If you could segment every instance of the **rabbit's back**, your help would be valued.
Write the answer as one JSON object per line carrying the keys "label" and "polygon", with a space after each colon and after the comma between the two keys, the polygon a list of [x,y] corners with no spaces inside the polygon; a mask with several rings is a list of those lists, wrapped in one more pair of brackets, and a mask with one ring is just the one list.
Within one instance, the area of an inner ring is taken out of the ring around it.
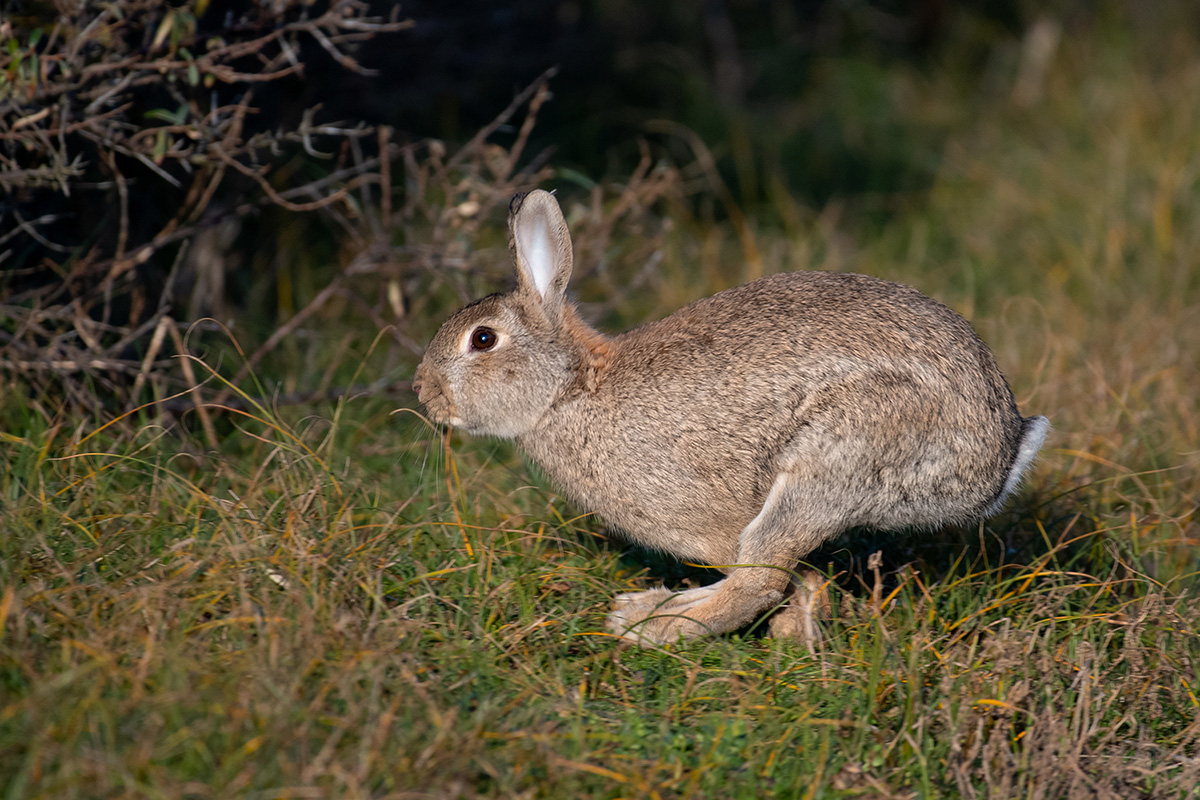
{"label": "rabbit's back", "polygon": [[643,543],[714,563],[732,563],[738,534],[757,513],[777,474],[785,470],[811,473],[813,510],[836,518],[836,527],[863,526],[890,528],[933,525],[976,516],[997,498],[1017,451],[1022,422],[1009,389],[986,346],[961,316],[909,287],[855,274],[803,272],[774,275],[712,296],[612,339],[605,372],[596,390],[560,403],[521,444],[576,499]]}

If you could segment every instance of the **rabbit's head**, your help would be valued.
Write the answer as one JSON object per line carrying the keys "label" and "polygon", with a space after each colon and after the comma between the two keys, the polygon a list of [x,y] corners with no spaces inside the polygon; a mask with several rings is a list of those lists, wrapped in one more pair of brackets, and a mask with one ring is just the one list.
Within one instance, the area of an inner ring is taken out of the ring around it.
{"label": "rabbit's head", "polygon": [[580,344],[580,331],[596,336],[582,325],[564,295],[572,267],[572,248],[567,224],[552,194],[539,190],[513,199],[509,219],[518,286],[511,293],[488,296],[458,311],[444,323],[429,346],[417,373],[414,387],[433,420],[475,433],[514,438],[534,427],[554,401],[579,378],[581,365],[588,361],[586,344]]}

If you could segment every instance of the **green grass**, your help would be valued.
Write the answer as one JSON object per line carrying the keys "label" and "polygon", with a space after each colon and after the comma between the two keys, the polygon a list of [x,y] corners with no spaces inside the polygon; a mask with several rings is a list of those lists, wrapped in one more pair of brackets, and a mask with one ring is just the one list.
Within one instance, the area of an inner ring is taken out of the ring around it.
{"label": "green grass", "polygon": [[[1084,505],[1054,500],[1006,516],[981,531],[985,538],[1045,533],[1020,549],[1038,555],[1027,563],[998,564],[1006,548],[971,544],[978,531],[944,532],[907,544],[909,564],[879,578],[849,562],[838,582],[839,610],[818,653],[755,633],[658,650],[629,649],[601,632],[611,594],[646,581],[639,557],[601,541],[595,521],[577,518],[547,490],[530,485],[509,447],[484,445],[446,459],[440,440],[375,406],[304,448],[278,420],[247,421],[243,452],[225,460],[183,454],[149,428],[131,439],[95,437],[78,445],[43,432],[16,441],[5,491],[17,501],[6,516],[0,723],[0,771],[9,776],[8,796],[410,796],[563,796],[758,797],[768,788],[787,796],[967,795],[1058,796],[1090,784],[1170,794],[1195,785],[1197,613],[1139,572],[1132,546],[1078,516]],[[348,446],[371,453],[365,465],[343,458]]]}
{"label": "green grass", "polygon": [[[1186,46],[1109,42],[1068,35],[1037,107],[1017,108],[1000,96],[986,114],[954,130],[933,189],[881,227],[855,214],[799,214],[786,231],[702,224],[672,205],[657,272],[624,315],[654,315],[762,269],[849,268],[907,281],[969,315],[996,351],[1026,413],[1047,413],[1057,429],[1028,485],[1004,514],[975,528],[912,536],[854,534],[812,559],[832,576],[840,608],[817,652],[752,631],[658,650],[631,649],[602,632],[604,615],[614,592],[704,576],[605,539],[601,522],[566,504],[503,443],[442,437],[413,414],[367,398],[332,408],[226,415],[220,452],[151,419],[115,426],[30,410],[14,389],[0,401],[0,526],[0,797],[533,797],[1187,797],[1200,785],[1200,612],[1195,603],[1200,535],[1200,268],[1200,69]],[[908,85],[917,102],[939,103],[934,86]],[[876,548],[884,554],[880,573],[863,565]]]}

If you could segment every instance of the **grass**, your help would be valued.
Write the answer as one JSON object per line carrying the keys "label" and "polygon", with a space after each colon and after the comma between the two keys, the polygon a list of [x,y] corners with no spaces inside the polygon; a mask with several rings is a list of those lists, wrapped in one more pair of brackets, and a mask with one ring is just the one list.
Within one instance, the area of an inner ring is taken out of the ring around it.
{"label": "grass", "polygon": [[[653,282],[630,315],[654,315],[741,278],[743,269],[852,268],[910,282],[967,314],[996,351],[1027,413],[1047,413],[1057,428],[1036,472],[1006,513],[977,527],[912,537],[860,533],[812,559],[833,576],[840,609],[817,653],[757,631],[643,652],[603,635],[603,615],[614,592],[703,576],[605,539],[602,523],[567,505],[503,443],[442,438],[416,416],[367,398],[315,411],[258,409],[225,419],[221,451],[209,451],[149,418],[125,427],[32,412],[13,389],[0,402],[5,457],[0,475],[0,792],[5,797],[661,797],[1190,797],[1200,783],[1200,613],[1197,608],[1200,376],[1200,69],[1183,41],[1110,43],[1082,33],[1065,39],[1038,106],[1023,109],[1000,99],[981,117],[954,129],[933,189],[881,226],[860,224],[855,212],[796,215],[786,231],[702,224],[674,206]],[[936,104],[937,88],[900,74],[894,90]],[[863,565],[880,548],[881,570]]]}

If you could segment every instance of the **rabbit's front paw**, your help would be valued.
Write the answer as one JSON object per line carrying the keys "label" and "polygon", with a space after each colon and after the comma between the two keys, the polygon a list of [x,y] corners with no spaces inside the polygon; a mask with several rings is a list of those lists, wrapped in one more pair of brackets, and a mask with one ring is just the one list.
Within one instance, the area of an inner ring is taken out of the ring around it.
{"label": "rabbit's front paw", "polygon": [[[750,623],[759,613],[779,603],[783,596],[779,590],[754,583],[754,572],[738,570],[733,576],[709,585],[673,594],[662,587],[650,591],[618,595],[607,621],[607,627],[619,636],[644,646],[666,644],[707,635],[727,633]],[[745,576],[751,576],[749,587]],[[763,574],[774,574],[771,569]]]}
{"label": "rabbit's front paw", "polygon": [[606,627],[620,637],[644,646],[672,643],[682,637],[686,639],[696,638],[713,632],[701,622],[688,616],[687,611],[709,599],[717,592],[720,582],[712,585],[674,593],[663,587],[640,592],[624,593],[616,596],[612,611],[607,618]]}

